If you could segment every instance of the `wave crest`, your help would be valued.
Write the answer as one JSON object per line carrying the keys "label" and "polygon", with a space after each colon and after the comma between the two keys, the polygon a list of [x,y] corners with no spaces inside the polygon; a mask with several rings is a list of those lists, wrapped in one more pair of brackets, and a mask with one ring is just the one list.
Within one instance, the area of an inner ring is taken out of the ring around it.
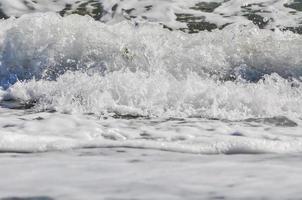
{"label": "wave crest", "polygon": [[302,98],[299,79],[302,74],[302,59],[299,54],[302,43],[302,36],[288,32],[261,30],[255,26],[246,27],[234,25],[221,30],[190,35],[177,31],[171,32],[155,25],[147,24],[138,25],[127,22],[111,25],[102,24],[90,18],[74,15],[64,18],[52,13],[24,15],[20,18],[1,21],[0,36],[0,77],[2,87],[8,88],[2,98],[15,99],[26,102],[37,102],[36,108],[78,112],[91,112],[103,115],[113,113],[121,115],[173,117],[177,116],[237,119],[260,117],[270,117],[278,115],[288,115],[300,117],[302,115],[301,102]]}

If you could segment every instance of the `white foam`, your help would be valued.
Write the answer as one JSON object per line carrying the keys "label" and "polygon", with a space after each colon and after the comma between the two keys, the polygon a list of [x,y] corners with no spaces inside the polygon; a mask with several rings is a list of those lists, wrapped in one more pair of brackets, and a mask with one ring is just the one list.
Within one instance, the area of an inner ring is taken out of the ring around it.
{"label": "white foam", "polygon": [[[191,8],[202,1],[198,0],[189,0],[185,1],[181,0],[143,0],[145,1],[135,0],[122,1],[114,0],[98,0],[103,6],[105,11],[103,14],[102,21],[109,23],[116,23],[126,19],[130,19],[130,16],[136,16],[131,20],[140,23],[146,21],[159,24],[164,24],[175,29],[183,28],[187,27],[187,23],[176,21],[176,14],[183,13],[191,15],[195,17],[202,17],[208,22],[213,23],[220,27],[229,23],[246,25],[251,23],[251,21],[247,19],[246,14],[256,14],[264,18],[264,21],[268,22],[266,29],[270,29],[278,27],[297,27],[301,23],[302,13],[284,5],[294,1],[282,0],[244,0],[232,0],[228,1],[218,0],[205,0],[201,2],[213,3],[214,2],[221,3],[221,5],[212,12],[208,12],[200,10],[195,10]],[[48,0],[40,0],[36,2],[29,0],[25,1],[19,0],[1,0],[2,10],[9,16],[19,16],[30,13],[39,12],[58,12],[63,10],[67,4],[72,5],[72,9],[76,9],[77,5],[87,2],[86,0],[62,0],[58,1]],[[124,11],[129,9],[133,9],[130,14]],[[246,6],[248,6],[252,11],[247,11]],[[111,9],[115,7],[114,11]]]}
{"label": "white foam", "polygon": [[63,10],[66,4],[72,4],[76,2],[76,0],[62,0],[58,1],[46,0],[40,0],[35,2],[26,0],[27,1],[13,0],[1,0],[1,7],[4,12],[9,16],[20,16],[24,14],[27,14],[35,12],[45,12],[49,11],[56,12]]}
{"label": "white foam", "polygon": [[[288,32],[261,30],[254,26],[244,27],[235,25],[222,30],[189,35],[178,31],[172,32],[163,29],[157,25],[147,24],[137,26],[128,21],[110,25],[94,21],[91,17],[71,16],[63,18],[53,13],[23,15],[17,19],[11,19],[0,22],[0,69],[1,85],[6,89],[1,89],[1,99],[17,101],[21,103],[35,103],[35,107],[29,113],[1,108],[0,123],[0,150],[30,152],[89,147],[119,147],[148,148],[183,152],[216,154],[217,153],[288,153],[301,152],[301,141],[299,135],[301,131],[300,119],[302,115],[301,69],[302,59],[299,52],[302,42],[302,36]],[[140,116],[152,118],[149,120],[118,120],[111,117],[130,117]],[[186,118],[184,123],[177,121],[165,121],[169,117]],[[207,120],[211,118],[234,120],[229,122]],[[47,110],[55,110],[60,112],[54,113],[39,112]],[[191,122],[188,117],[199,117]],[[253,117],[252,122],[243,120]],[[94,113],[89,117],[84,113]]]}
{"label": "white foam", "polygon": [[[0,60],[2,84],[20,80],[7,90],[4,96],[26,102],[38,101],[37,109],[53,109],[72,112],[93,112],[101,115],[105,113],[130,114],[146,116],[169,117],[178,117],[199,116],[212,118],[241,119],[252,117],[270,117],[280,115],[296,117],[301,117],[302,113],[300,81],[288,79],[290,77],[299,78],[302,73],[301,67],[302,61],[299,50],[302,44],[302,36],[288,32],[273,32],[265,30],[261,30],[254,26],[247,28],[235,26],[224,30],[211,33],[201,33],[193,36],[180,32],[172,32],[153,25],[134,26],[130,23],[121,23],[113,26],[96,22],[88,17],[73,16],[62,18],[55,14],[48,13],[23,16],[19,19],[11,20],[10,29],[4,28],[2,42],[0,49],[3,53]],[[224,81],[231,77],[237,78],[237,81]],[[64,73],[71,70],[76,72]],[[263,76],[263,80],[256,82]]]}
{"label": "white foam", "polygon": [[218,154],[223,153],[227,154],[258,153],[294,153],[301,152],[302,148],[300,133],[301,127],[282,128],[269,125],[252,126],[240,122],[234,123],[230,123],[199,119],[177,120],[164,120],[160,119],[152,120],[127,120],[119,119],[98,120],[93,117],[78,115],[69,115],[57,113],[39,113],[27,114],[22,111],[14,111],[1,108],[0,123],[0,152],[40,152],[81,148],[123,147],[153,149],[178,152],[205,154]]}

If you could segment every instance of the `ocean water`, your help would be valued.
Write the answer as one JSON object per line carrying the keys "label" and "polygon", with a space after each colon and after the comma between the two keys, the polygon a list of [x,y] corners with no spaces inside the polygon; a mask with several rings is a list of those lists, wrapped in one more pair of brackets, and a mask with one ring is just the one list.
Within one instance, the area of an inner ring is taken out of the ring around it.
{"label": "ocean water", "polygon": [[[300,186],[302,138],[302,2],[298,0],[227,0],[190,0],[186,1],[176,0],[58,0],[0,0],[0,75],[0,175],[0,199],[26,199],[37,200],[60,199],[243,199],[299,199],[301,195]],[[34,189],[38,183],[42,188]]]}

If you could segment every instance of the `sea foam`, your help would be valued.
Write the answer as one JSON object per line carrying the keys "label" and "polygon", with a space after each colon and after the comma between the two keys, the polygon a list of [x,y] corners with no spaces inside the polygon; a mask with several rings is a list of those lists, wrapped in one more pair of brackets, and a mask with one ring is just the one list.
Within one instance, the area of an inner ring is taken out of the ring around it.
{"label": "sea foam", "polygon": [[[224,29],[190,35],[180,31],[169,31],[156,24],[148,23],[138,24],[131,21],[125,21],[114,24],[105,24],[86,16],[71,15],[65,18],[53,13],[37,13],[0,21],[0,70],[1,90],[0,151],[5,152],[33,152],[82,148],[115,147],[143,148],[193,153],[215,154],[220,153],[290,153],[301,152],[300,126],[302,114],[301,69],[302,59],[300,55],[302,36],[288,31],[278,31],[263,30],[255,26],[230,25]],[[11,111],[10,107],[24,109]]]}
{"label": "sea foam", "polygon": [[106,25],[93,20],[89,17],[73,16],[63,18],[55,13],[25,15],[20,18],[2,22],[1,41],[0,75],[3,88],[7,88],[2,98],[17,100],[23,102],[36,102],[36,109],[52,109],[71,112],[93,112],[101,115],[111,113],[123,115],[162,117],[197,117],[235,119],[243,119],[253,117],[271,117],[280,115],[298,117],[302,115],[300,82],[302,59],[299,55],[302,39],[300,35],[288,32],[261,30],[255,26],[246,27],[236,26],[220,30],[190,35],[180,32],[171,32],[155,25],[146,24],[138,26],[128,22],[123,22],[116,25]]}

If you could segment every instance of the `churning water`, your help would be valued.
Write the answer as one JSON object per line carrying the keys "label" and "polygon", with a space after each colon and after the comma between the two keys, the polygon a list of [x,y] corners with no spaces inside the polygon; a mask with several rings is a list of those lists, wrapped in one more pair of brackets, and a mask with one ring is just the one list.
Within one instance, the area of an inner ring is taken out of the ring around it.
{"label": "churning water", "polygon": [[297,0],[230,0],[226,1],[196,0],[185,1],[179,0],[93,0],[87,1],[65,0],[58,1],[46,0],[0,0],[0,57],[0,152],[52,152],[58,150],[68,151],[72,149],[115,147],[119,148],[152,149],[176,152],[200,154],[251,154],[274,153],[282,155],[302,152],[302,37],[302,2]]}

